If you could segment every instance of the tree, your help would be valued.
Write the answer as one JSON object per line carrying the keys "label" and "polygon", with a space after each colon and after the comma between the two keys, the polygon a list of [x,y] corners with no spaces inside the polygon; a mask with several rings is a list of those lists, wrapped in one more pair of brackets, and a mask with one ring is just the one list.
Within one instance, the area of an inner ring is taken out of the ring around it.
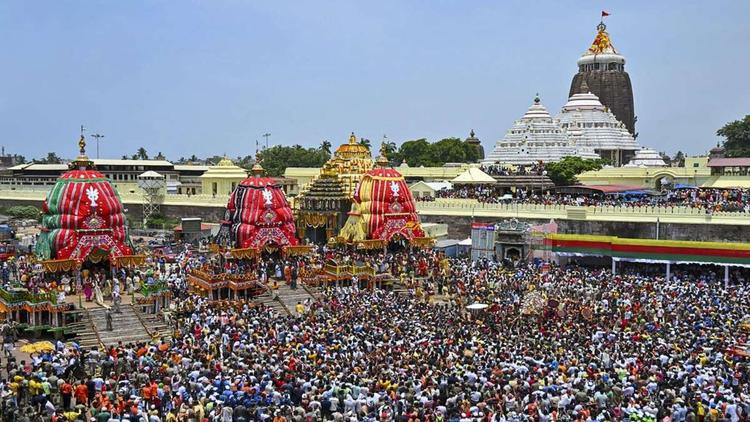
{"label": "tree", "polygon": [[360,138],[359,144],[360,144],[368,148],[368,149],[371,148],[371,141],[368,139],[364,138]]}
{"label": "tree", "polygon": [[426,139],[422,138],[420,139],[404,142],[399,149],[399,153],[394,156],[394,161],[401,161],[405,159],[408,165],[413,167],[424,166],[426,167],[434,165],[431,154],[430,144]]}
{"label": "tree", "polygon": [[682,151],[678,151],[674,156],[672,160],[676,163],[678,167],[684,167],[685,163],[685,155]]}
{"label": "tree", "polygon": [[145,148],[143,147],[139,147],[135,155],[136,158],[134,159],[148,160],[149,158],[148,154]]}
{"label": "tree", "polygon": [[38,160],[34,160],[35,162],[43,164],[58,164],[62,163],[62,160],[57,156],[55,152],[48,152],[46,157]]}
{"label": "tree", "polygon": [[121,159],[123,160],[127,160],[129,159],[127,155],[122,155]]}
{"label": "tree", "polygon": [[274,177],[282,176],[287,167],[320,167],[331,157],[319,148],[304,148],[300,145],[286,146],[277,145],[261,151],[258,156],[267,175]]}
{"label": "tree", "polygon": [[157,160],[166,160],[166,157],[161,153],[163,152],[158,152],[157,156],[154,158]]}
{"label": "tree", "polygon": [[746,115],[742,120],[738,120],[728,123],[717,131],[717,135],[725,138],[724,144],[725,154],[728,157],[746,157],[750,156],[750,115]]}
{"label": "tree", "polygon": [[199,161],[198,157],[194,154],[189,158],[189,161],[194,163]]}
{"label": "tree", "polygon": [[558,186],[574,185],[577,181],[576,176],[586,171],[600,170],[605,162],[600,159],[585,159],[575,156],[567,156],[557,162],[545,164],[545,169],[549,178]]}
{"label": "tree", "polygon": [[465,163],[470,162],[474,162],[478,159],[477,152],[471,145],[464,142],[457,138],[446,138],[431,144],[425,138],[404,142],[397,152],[388,155],[392,162],[401,163],[404,159],[409,166],[441,166],[448,162]]}
{"label": "tree", "polygon": [[321,151],[325,152],[329,157],[331,156],[332,146],[331,142],[327,140],[323,140],[325,141],[322,141],[320,147],[319,147]]}

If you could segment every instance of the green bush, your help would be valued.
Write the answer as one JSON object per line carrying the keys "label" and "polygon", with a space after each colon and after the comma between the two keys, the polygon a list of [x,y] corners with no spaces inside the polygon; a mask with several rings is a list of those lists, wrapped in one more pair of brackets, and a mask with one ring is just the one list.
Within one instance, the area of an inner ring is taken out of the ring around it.
{"label": "green bush", "polygon": [[153,215],[147,220],[146,225],[147,228],[156,229],[164,229],[171,230],[179,224],[179,220],[174,218],[166,217],[162,215]]}
{"label": "green bush", "polygon": [[15,218],[32,219],[41,221],[41,211],[37,207],[31,206],[14,206],[3,210],[3,213],[7,215]]}

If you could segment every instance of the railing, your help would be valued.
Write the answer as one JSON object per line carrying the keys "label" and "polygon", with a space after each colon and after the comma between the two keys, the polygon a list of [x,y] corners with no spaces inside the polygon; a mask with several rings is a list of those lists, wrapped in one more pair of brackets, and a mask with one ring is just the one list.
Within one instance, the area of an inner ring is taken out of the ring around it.
{"label": "railing", "polygon": [[675,206],[582,206],[553,204],[503,203],[484,203],[471,199],[439,198],[433,201],[419,201],[416,203],[418,212],[429,215],[449,215],[546,218],[567,218],[573,215],[587,219],[602,220],[621,218],[643,218],[655,221],[657,217],[697,223],[709,220],[713,223],[724,224],[750,224],[750,213],[742,212],[718,211],[712,211],[702,208]]}
{"label": "railing", "polygon": [[[227,195],[206,195],[166,194],[161,197],[160,203],[164,205],[180,205],[203,206],[226,206],[229,196]],[[51,187],[45,187],[38,189],[19,189],[13,190],[5,188],[0,190],[0,199],[36,200],[40,201],[44,200]],[[121,200],[125,203],[139,204],[144,202],[144,198],[143,193],[139,192],[132,193],[120,191],[119,193]]]}
{"label": "railing", "polygon": [[35,304],[48,302],[53,305],[57,305],[57,294],[52,292],[40,293],[36,293],[36,294],[26,290],[22,291],[9,291],[4,288],[0,288],[0,297],[6,304],[15,304],[26,303]]}
{"label": "railing", "polygon": [[140,289],[142,296],[148,297],[152,295],[159,294],[170,289],[166,282],[159,282],[151,284],[143,284]]}

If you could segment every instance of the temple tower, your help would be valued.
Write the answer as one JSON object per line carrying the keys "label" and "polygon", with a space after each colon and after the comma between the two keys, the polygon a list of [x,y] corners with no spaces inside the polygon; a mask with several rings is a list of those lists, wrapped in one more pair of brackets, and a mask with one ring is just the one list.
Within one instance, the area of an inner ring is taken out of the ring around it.
{"label": "temple tower", "polygon": [[592,93],[598,97],[602,104],[609,108],[618,120],[624,124],[627,129],[632,135],[637,136],[635,129],[635,117],[632,87],[629,75],[624,68],[626,60],[615,48],[606,29],[606,25],[602,21],[597,26],[597,34],[591,46],[577,61],[578,72],[574,77],[571,84],[569,95]]}

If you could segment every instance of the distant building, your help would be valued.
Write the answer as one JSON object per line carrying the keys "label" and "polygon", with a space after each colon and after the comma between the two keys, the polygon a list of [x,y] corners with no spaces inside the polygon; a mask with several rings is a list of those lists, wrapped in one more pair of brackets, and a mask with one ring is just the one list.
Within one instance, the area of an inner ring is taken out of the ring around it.
{"label": "distant building", "polygon": [[485,157],[485,152],[480,140],[475,136],[474,130],[471,130],[468,138],[466,138],[464,142],[472,146],[477,152],[478,161],[482,161]]}
{"label": "distant building", "polygon": [[[602,104],[596,95],[588,91],[572,95],[557,117],[563,130],[567,132],[570,141],[579,147],[591,148],[602,158],[608,160],[611,165],[618,166],[628,163],[640,147],[633,136],[622,122],[618,121],[614,114]],[[582,89],[588,89],[584,80],[582,84]]]}
{"label": "distant building", "polygon": [[590,91],[598,97],[602,104],[608,107],[619,121],[623,123],[629,132],[635,136],[635,117],[632,85],[628,74],[624,68],[626,60],[615,48],[606,29],[606,25],[602,21],[597,27],[597,34],[591,46],[577,61],[578,72],[573,78],[569,92],[569,98],[577,94],[585,94]]}
{"label": "distant building", "polygon": [[644,148],[638,151],[637,151],[635,155],[625,167],[666,167],[666,163],[659,153],[655,150],[648,148]]}
{"label": "distant building", "polygon": [[553,118],[542,104],[540,98],[536,96],[533,103],[521,119],[517,120],[506,133],[503,139],[497,142],[495,148],[483,162],[488,163],[499,163],[505,165],[530,165],[541,162],[545,163],[558,161],[567,156],[576,156],[586,159],[598,159],[599,155],[595,153],[594,149],[586,146],[579,146],[572,142],[558,120]]}

